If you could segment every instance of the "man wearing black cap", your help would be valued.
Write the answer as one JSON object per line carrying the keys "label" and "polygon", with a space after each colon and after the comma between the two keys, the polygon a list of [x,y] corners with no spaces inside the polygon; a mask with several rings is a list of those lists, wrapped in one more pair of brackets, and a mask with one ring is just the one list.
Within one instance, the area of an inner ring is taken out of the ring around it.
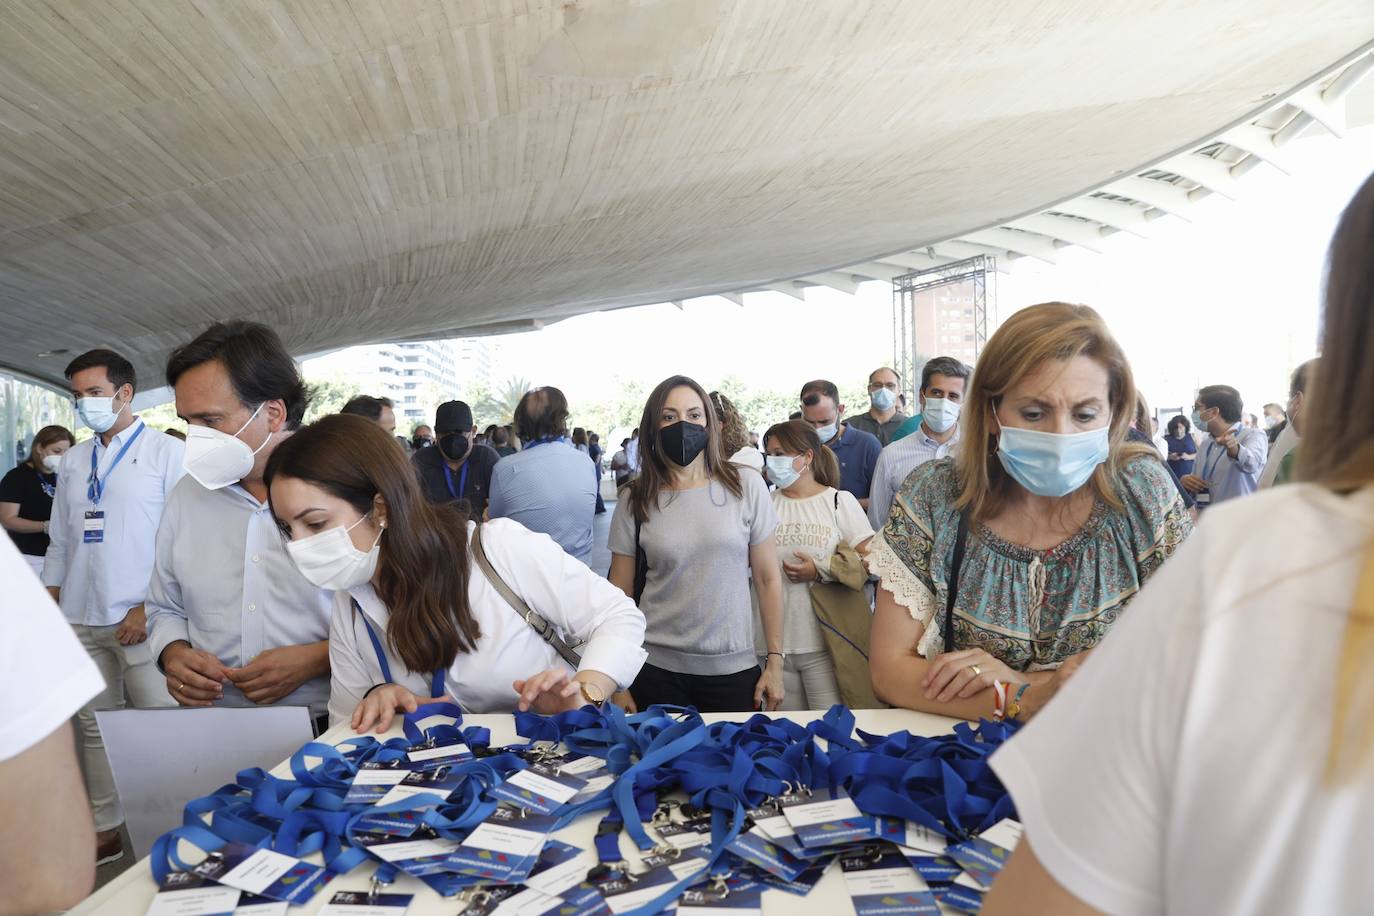
{"label": "man wearing black cap", "polygon": [[420,449],[411,457],[427,499],[436,504],[464,500],[470,516],[480,520],[486,509],[493,467],[499,459],[499,455],[491,446],[475,444],[476,428],[471,410],[463,401],[450,401],[438,406],[434,427],[436,447]]}

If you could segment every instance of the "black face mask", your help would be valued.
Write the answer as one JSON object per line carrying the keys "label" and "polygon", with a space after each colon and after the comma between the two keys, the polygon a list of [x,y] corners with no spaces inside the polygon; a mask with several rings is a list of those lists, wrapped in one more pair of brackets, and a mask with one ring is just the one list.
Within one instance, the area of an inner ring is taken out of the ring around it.
{"label": "black face mask", "polygon": [[471,442],[465,434],[461,433],[445,434],[438,441],[438,446],[444,457],[451,461],[461,461],[466,457],[471,447]]}
{"label": "black face mask", "polygon": [[706,447],[709,440],[709,434],[705,426],[684,420],[660,429],[658,435],[660,449],[663,455],[671,461],[683,467],[689,466]]}

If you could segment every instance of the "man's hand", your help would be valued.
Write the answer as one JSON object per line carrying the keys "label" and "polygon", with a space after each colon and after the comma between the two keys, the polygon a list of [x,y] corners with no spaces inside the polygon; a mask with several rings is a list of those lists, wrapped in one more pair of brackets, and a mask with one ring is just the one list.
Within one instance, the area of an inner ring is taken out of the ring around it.
{"label": "man's hand", "polygon": [[1187,474],[1180,478],[1180,483],[1191,493],[1197,493],[1202,491],[1208,489],[1208,484],[1204,479],[1194,474]]}
{"label": "man's hand", "polygon": [[265,650],[243,667],[226,669],[227,676],[244,694],[249,700],[259,705],[269,705],[280,701],[309,680],[328,672],[328,643],[322,642],[313,644],[281,647]]}
{"label": "man's hand", "polygon": [[144,604],[140,604],[130,608],[124,619],[116,628],[115,635],[120,644],[126,646],[136,645],[147,640],[146,617]]}
{"label": "man's hand", "polygon": [[180,705],[194,707],[208,707],[223,696],[222,685],[229,671],[217,657],[209,653],[195,649],[187,642],[179,640],[168,645],[161,655],[160,662],[166,676],[166,682],[169,693]]}
{"label": "man's hand", "polygon": [[1233,459],[1237,458],[1239,453],[1240,443],[1233,432],[1229,432],[1217,439],[1217,443],[1225,449],[1229,457]]}
{"label": "man's hand", "polygon": [[795,550],[793,552],[794,561],[790,562],[784,560],[782,565],[785,574],[789,580],[795,583],[809,582],[819,580],[819,573],[813,560],[808,554]]}
{"label": "man's hand", "polygon": [[55,603],[60,603],[60,587],[56,586],[48,586],[47,590],[52,599]]}

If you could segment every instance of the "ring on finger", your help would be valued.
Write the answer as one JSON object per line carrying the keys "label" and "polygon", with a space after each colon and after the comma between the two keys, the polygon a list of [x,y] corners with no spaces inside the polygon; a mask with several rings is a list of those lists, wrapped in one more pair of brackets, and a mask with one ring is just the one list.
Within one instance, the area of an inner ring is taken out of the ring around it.
{"label": "ring on finger", "polygon": [[973,672],[974,677],[980,676],[981,670],[979,666],[975,664],[969,664],[968,669]]}

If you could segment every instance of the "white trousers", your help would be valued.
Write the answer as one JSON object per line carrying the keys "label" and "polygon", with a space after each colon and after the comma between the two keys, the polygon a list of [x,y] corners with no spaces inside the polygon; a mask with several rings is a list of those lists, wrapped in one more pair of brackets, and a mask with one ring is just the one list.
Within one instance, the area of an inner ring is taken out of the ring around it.
{"label": "white trousers", "polygon": [[784,662],[783,679],[785,697],[780,709],[788,711],[815,710],[826,710],[842,700],[832,659],[826,650],[814,653],[788,654]]}

